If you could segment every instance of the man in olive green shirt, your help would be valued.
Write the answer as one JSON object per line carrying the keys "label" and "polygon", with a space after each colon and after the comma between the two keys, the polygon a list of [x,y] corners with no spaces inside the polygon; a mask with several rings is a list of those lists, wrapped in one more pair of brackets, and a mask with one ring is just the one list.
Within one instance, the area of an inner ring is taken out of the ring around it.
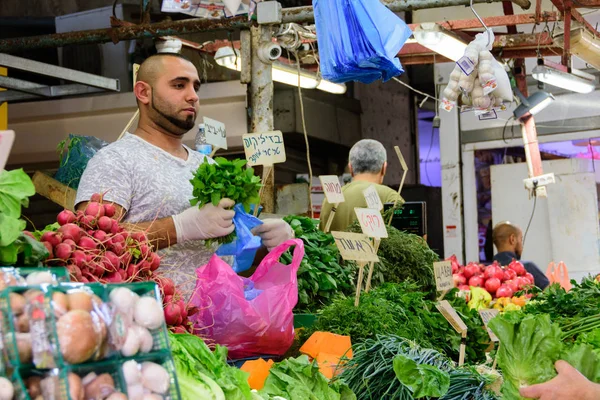
{"label": "man in olive green shirt", "polygon": [[[401,198],[397,192],[386,186],[382,185],[387,167],[387,152],[380,142],[370,139],[363,139],[355,144],[349,152],[349,169],[353,178],[352,182],[342,187],[345,201],[338,205],[329,231],[343,231],[356,220],[355,207],[368,207],[363,192],[368,186],[374,186],[383,204],[397,201],[402,202]],[[320,218],[320,230],[324,229],[332,209],[332,205],[325,200],[322,206]]]}

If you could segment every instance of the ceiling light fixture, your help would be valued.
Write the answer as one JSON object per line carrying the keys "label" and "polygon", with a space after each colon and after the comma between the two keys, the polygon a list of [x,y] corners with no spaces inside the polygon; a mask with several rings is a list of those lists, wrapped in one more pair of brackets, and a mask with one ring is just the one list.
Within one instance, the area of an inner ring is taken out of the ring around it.
{"label": "ceiling light fixture", "polygon": [[467,45],[467,43],[450,31],[445,29],[436,23],[422,23],[414,30],[413,35],[417,42],[423,46],[453,61],[457,61],[464,55]]}
{"label": "ceiling light fixture", "polygon": [[523,121],[529,117],[537,114],[549,105],[555,99],[553,95],[544,91],[539,91],[534,93],[526,99],[518,88],[514,87],[513,89],[521,100],[521,104],[514,110],[513,114],[516,120]]}
{"label": "ceiling light fixture", "polygon": [[594,91],[596,86],[596,79],[593,75],[571,68],[570,73],[567,67],[538,58],[538,65],[533,69],[532,74],[533,78],[539,81],[558,87],[580,93],[590,93]]}
{"label": "ceiling light fixture", "polygon": [[[588,64],[599,70],[600,68],[600,38],[595,37],[592,33],[583,28],[572,29],[570,36],[570,53],[576,56]],[[553,39],[557,46],[562,47],[564,46],[564,32],[560,32],[553,37]]]}
{"label": "ceiling light fixture", "polygon": [[[300,87],[306,89],[317,89],[336,94],[342,94],[346,92],[346,85],[332,82],[323,79],[317,74],[301,69],[300,71],[295,67],[278,62],[273,62],[272,67],[272,80],[293,86],[298,86],[298,75],[300,75]],[[241,71],[241,56],[238,51],[230,47],[222,47],[217,50],[214,58],[218,65],[234,70]]]}

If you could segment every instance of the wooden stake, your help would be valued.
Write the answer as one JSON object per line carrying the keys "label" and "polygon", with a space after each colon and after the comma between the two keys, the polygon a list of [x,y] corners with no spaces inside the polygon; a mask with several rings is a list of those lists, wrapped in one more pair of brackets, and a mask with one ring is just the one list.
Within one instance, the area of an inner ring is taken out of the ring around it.
{"label": "wooden stake", "polygon": [[332,208],[325,227],[324,232],[327,233],[329,232],[330,228],[334,218],[335,214],[340,203],[336,203]]}
{"label": "wooden stake", "polygon": [[135,120],[139,117],[139,108],[134,114],[127,124],[124,129],[119,136],[117,140],[120,140],[124,135],[130,128]]}
{"label": "wooden stake", "polygon": [[209,156],[210,158],[214,158],[215,153],[220,149],[219,147],[215,146],[213,146],[213,149]]}
{"label": "wooden stake", "polygon": [[[368,274],[365,292],[369,292],[371,285],[371,281],[374,269],[374,262],[370,262],[369,265],[370,266]],[[374,251],[377,255],[378,250],[381,240],[379,239],[374,239]]]}
{"label": "wooden stake", "polygon": [[365,263],[364,262],[360,262],[358,263],[359,267],[359,274],[358,274],[356,291],[355,300],[355,307],[358,307],[359,303],[360,295],[362,287],[362,285],[364,270]]}
{"label": "wooden stake", "polygon": [[449,291],[450,290],[444,290],[446,291],[442,291],[440,295],[437,299],[437,301],[439,301],[443,300],[446,295]]}
{"label": "wooden stake", "polygon": [[464,364],[466,348],[466,343],[467,331],[464,331],[461,335],[461,341],[459,355],[459,361],[458,365],[461,366]]}
{"label": "wooden stake", "polygon": [[260,205],[263,201],[262,196],[265,188],[266,182],[269,178],[273,167],[272,165],[267,166],[266,164],[264,167],[263,165],[263,182],[261,187],[259,191],[259,196],[260,202],[256,206],[254,210],[254,216],[257,216]]}

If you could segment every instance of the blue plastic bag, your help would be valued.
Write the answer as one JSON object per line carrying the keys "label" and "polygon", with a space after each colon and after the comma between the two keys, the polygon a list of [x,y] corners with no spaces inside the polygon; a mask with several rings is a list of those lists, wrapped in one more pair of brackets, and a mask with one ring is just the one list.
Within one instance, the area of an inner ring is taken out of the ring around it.
{"label": "blue plastic bag", "polygon": [[377,0],[313,0],[313,3],[321,63],[321,71],[324,78],[334,82],[341,83],[353,80],[365,83],[370,83],[378,79],[385,81],[404,72],[399,60],[396,56],[406,41],[412,33],[407,25],[397,16]]}
{"label": "blue plastic bag", "polygon": [[252,234],[251,230],[257,226],[261,225],[262,221],[245,211],[242,204],[238,204],[234,206],[235,215],[233,219],[236,235],[236,239],[230,243],[222,244],[215,253],[219,256],[235,256],[232,268],[237,273],[245,271],[251,267],[257,251],[262,246],[262,241],[260,237]]}
{"label": "blue plastic bag", "polygon": [[72,188],[77,189],[82,175],[89,161],[101,148],[105,147],[108,143],[102,140],[92,136],[82,136],[69,134],[68,138],[59,143],[57,148],[60,158],[60,165],[54,177],[58,181]]}

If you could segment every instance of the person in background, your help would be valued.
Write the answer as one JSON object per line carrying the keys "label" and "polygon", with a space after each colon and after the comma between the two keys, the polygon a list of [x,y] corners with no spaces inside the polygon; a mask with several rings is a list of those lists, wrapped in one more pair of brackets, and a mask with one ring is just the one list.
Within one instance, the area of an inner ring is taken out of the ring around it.
{"label": "person in background", "polygon": [[[392,203],[397,200],[402,201],[400,196],[397,192],[382,184],[387,168],[387,153],[384,147],[380,142],[370,139],[363,139],[356,143],[350,150],[348,167],[353,178],[350,183],[342,187],[345,201],[337,207],[330,229],[332,231],[343,231],[356,220],[354,208],[367,206],[363,191],[370,186],[374,185],[382,203]],[[326,199],[322,206],[320,218],[320,230],[324,229],[333,207]]]}
{"label": "person in background", "polygon": [[[190,201],[193,197],[193,188],[190,181],[206,156],[183,145],[183,136],[196,126],[199,104],[200,79],[195,65],[184,57],[171,53],[160,53],[146,59],[140,66],[134,92],[140,113],[137,129],[132,133],[126,133],[123,138],[101,149],[89,162],[81,178],[75,203],[78,210],[84,210],[94,193],[104,193],[103,201],[113,203],[117,211],[116,217],[122,217],[124,222],[144,231],[159,250],[161,258],[161,270],[177,284],[195,282],[195,269],[207,263],[215,250],[204,245],[204,240],[225,236],[233,232],[234,202],[229,199],[222,199],[218,205],[191,206]],[[291,227],[281,219],[268,219],[254,231],[261,239],[266,251],[295,236]]]}
{"label": "person in background", "polygon": [[[503,267],[508,265],[514,260],[520,260],[523,249],[523,232],[519,227],[507,221],[496,224],[492,232],[493,242],[497,249],[498,253],[494,256],[493,260],[499,262]],[[522,261],[526,270],[533,275],[536,287],[543,289],[549,285],[549,281],[545,274],[532,262],[526,261]]]}
{"label": "person in background", "polygon": [[555,368],[558,373],[556,377],[549,381],[544,383],[520,388],[520,395],[526,398],[545,400],[561,400],[565,399],[588,400],[596,400],[600,399],[600,385],[590,381],[578,371],[565,361],[556,361]]}

